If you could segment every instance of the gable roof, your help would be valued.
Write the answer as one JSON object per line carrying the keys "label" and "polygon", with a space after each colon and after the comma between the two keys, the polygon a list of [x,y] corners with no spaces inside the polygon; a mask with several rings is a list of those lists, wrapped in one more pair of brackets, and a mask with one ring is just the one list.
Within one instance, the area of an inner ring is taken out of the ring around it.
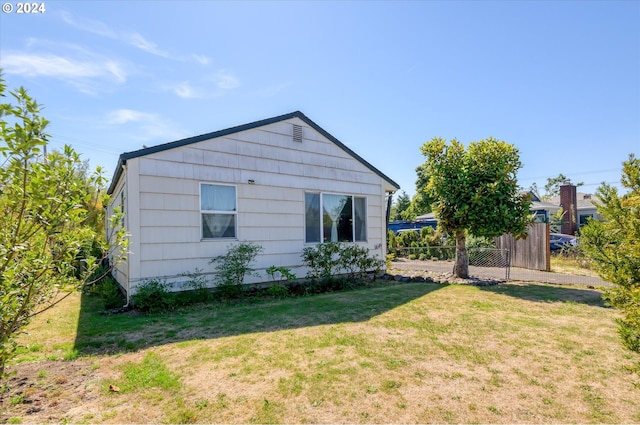
{"label": "gable roof", "polygon": [[122,153],[119,158],[114,174],[106,194],[111,194],[115,189],[115,187],[122,174],[122,166],[126,164],[127,160],[155,153],[196,143],[206,140],[217,138],[244,131],[249,130],[287,120],[294,118],[299,118],[322,135],[331,141],[366,167],[389,183],[397,189],[400,189],[399,185],[361,157],[329,133],[319,126],[300,111],[296,111],[290,113],[254,122],[217,131],[158,145],[129,152]]}

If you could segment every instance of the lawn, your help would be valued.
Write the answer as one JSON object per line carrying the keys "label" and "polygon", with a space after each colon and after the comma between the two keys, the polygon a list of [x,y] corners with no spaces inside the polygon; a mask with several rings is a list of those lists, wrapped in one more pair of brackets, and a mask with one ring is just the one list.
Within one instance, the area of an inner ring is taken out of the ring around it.
{"label": "lawn", "polygon": [[605,307],[597,290],[539,284],[508,284],[485,287],[423,283],[406,283],[315,296],[262,301],[238,306],[208,305],[169,314],[147,315],[100,315],[100,299],[75,294],[33,322],[22,341],[26,346],[11,369],[17,374],[5,382],[0,420],[12,423],[61,422],[90,423],[564,423],[628,423],[640,421],[640,357],[625,350],[620,343],[615,322],[616,311]]}

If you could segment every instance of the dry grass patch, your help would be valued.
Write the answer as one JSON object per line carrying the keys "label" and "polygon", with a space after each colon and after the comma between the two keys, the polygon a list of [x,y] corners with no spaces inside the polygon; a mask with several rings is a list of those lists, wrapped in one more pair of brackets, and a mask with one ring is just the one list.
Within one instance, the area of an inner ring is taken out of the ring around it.
{"label": "dry grass patch", "polygon": [[[239,306],[211,306],[166,315],[93,317],[84,305],[80,316],[86,319],[73,334],[54,336],[45,316],[35,323],[28,342],[42,347],[35,355],[44,359],[55,350],[49,341],[74,340],[79,360],[33,363],[35,353],[23,353],[23,362],[12,367],[18,377],[28,375],[29,382],[18,392],[15,379],[10,381],[1,401],[3,419],[26,423],[66,421],[100,423],[194,422],[257,423],[612,423],[640,421],[639,358],[622,349],[616,333],[615,311],[604,307],[597,290],[530,284],[484,287],[414,283]],[[61,403],[34,413],[15,396],[32,391],[48,392],[46,379],[54,379],[56,366],[85,364],[85,377],[80,370],[68,374],[68,381],[83,387],[86,396],[80,400],[61,390],[57,396]],[[62,305],[49,319],[79,307],[79,296]],[[108,391],[109,384],[120,388],[120,392]],[[73,407],[61,401],[72,397]],[[87,329],[87,320],[95,320]]]}

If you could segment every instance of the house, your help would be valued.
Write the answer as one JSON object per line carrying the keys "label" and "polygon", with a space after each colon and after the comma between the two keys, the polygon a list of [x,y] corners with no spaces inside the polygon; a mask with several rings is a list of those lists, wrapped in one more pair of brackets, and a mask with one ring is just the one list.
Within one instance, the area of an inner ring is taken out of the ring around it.
{"label": "house", "polygon": [[530,192],[532,199],[531,212],[535,214],[535,222],[549,222],[552,216],[562,210],[564,213],[562,221],[562,225],[561,232],[573,235],[590,219],[601,220],[597,212],[598,199],[592,195],[587,193],[577,192],[576,186],[567,181],[560,186],[560,195],[551,198],[547,201],[540,200],[536,195]]}
{"label": "house", "polygon": [[530,212],[535,215],[534,220],[536,222],[544,223],[548,223],[554,215],[556,215],[561,209],[559,202],[555,203],[550,201],[544,201],[539,198],[533,192],[527,192],[532,196],[531,203]]}
{"label": "house", "polygon": [[[602,217],[597,212],[597,207],[600,202],[598,197],[591,194],[580,192],[576,192],[576,206],[577,228],[578,229],[587,223],[589,219],[598,220],[602,220]],[[560,203],[560,196],[552,198],[552,202]]]}
{"label": "house", "polygon": [[300,112],[296,112],[189,138],[121,154],[108,191],[111,200],[107,207],[107,218],[118,208],[125,213],[121,225],[129,234],[129,253],[126,260],[114,265],[113,275],[129,297],[141,282],[158,278],[170,284],[173,290],[183,290],[186,280],[185,273],[193,273],[197,270],[212,274],[211,258],[225,254],[229,246],[241,242],[252,242],[262,246],[263,250],[252,265],[260,276],[247,279],[246,283],[255,283],[269,280],[264,270],[272,265],[290,268],[299,278],[307,275],[300,256],[303,248],[327,241],[352,242],[368,248],[371,254],[384,260],[386,244],[386,220],[392,193],[399,189],[399,185]]}

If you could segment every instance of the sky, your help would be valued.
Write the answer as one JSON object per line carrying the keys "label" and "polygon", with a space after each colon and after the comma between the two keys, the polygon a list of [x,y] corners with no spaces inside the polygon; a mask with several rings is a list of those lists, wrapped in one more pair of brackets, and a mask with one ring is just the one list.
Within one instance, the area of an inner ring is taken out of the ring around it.
{"label": "sky", "polygon": [[518,175],[519,186],[543,188],[548,178],[564,174],[574,183],[585,183],[579,190],[593,194],[602,181],[619,187],[622,165],[631,152],[640,157],[640,1],[393,1],[281,1],[37,1],[38,13],[18,13],[18,1],[3,1],[0,16],[0,66],[9,89],[24,86],[42,106],[42,115],[49,120],[50,148],[72,145],[93,168],[102,167],[110,179],[121,153],[223,129],[299,110],[400,185],[411,196],[415,193],[416,167],[425,162],[419,147],[436,136],[465,143],[493,137],[517,146],[523,166]]}

